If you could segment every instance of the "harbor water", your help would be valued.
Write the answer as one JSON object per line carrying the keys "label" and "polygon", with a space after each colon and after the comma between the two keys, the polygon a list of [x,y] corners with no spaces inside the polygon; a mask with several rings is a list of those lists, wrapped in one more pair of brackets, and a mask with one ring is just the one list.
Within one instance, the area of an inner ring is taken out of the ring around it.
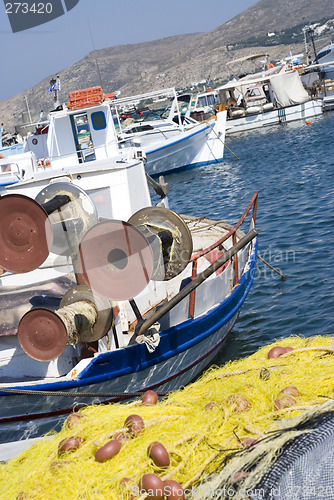
{"label": "harbor water", "polygon": [[237,322],[225,345],[215,360],[215,364],[222,365],[228,360],[242,358],[254,352],[260,347],[290,335],[302,335],[307,337],[318,334],[333,335],[334,287],[334,113],[328,113],[307,125],[303,122],[227,137],[226,144],[239,158],[238,160],[226,149],[224,162],[165,176],[170,185],[169,205],[177,213],[209,217],[216,220],[225,220],[232,224],[237,222],[247,206],[254,192],[259,191],[256,227],[259,233],[259,253],[265,260],[285,275],[285,281],[260,260],[249,296],[244,304]]}
{"label": "harbor water", "polygon": [[290,335],[301,335],[307,337],[318,334],[333,336],[334,297],[334,113],[328,113],[307,124],[303,121],[226,137],[226,145],[241,159],[237,159],[226,149],[223,163],[166,176],[166,180],[170,183],[171,193],[169,197],[170,207],[183,214],[206,215],[216,220],[223,219],[231,223],[236,223],[249,202],[254,191],[259,190],[257,217],[257,229],[259,233],[259,255],[284,275],[285,280],[259,260],[253,285],[233,331],[215,363],[222,364],[227,360],[247,356],[262,346]]}

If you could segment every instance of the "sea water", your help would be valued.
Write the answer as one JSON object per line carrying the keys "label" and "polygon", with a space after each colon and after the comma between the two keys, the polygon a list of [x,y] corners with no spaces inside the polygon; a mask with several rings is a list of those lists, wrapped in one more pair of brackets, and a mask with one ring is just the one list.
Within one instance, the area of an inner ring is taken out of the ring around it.
{"label": "sea water", "polygon": [[247,206],[255,190],[259,192],[256,227],[259,233],[259,255],[284,275],[285,280],[259,260],[252,288],[230,337],[215,362],[223,364],[226,360],[247,356],[262,346],[291,335],[301,335],[307,337],[314,335],[333,335],[334,301],[334,113],[329,112],[307,124],[303,121],[226,137],[226,144],[240,159],[236,159],[226,148],[224,162],[176,174],[170,175],[165,178],[170,184],[171,192],[169,196],[170,207],[180,213],[204,216],[235,224]]}
{"label": "sea water", "polygon": [[239,158],[238,160],[226,149],[224,162],[167,176],[171,191],[169,197],[170,208],[182,214],[205,216],[235,224],[246,208],[255,190],[259,192],[256,228],[259,232],[259,253],[265,260],[285,275],[285,281],[260,260],[250,292],[235,326],[222,350],[215,360],[215,364],[222,364],[229,359],[235,359],[249,355],[262,346],[289,335],[303,335],[307,337],[318,334],[333,335],[334,296],[334,113],[328,113],[307,125],[303,122],[249,132],[226,138],[226,144]]}

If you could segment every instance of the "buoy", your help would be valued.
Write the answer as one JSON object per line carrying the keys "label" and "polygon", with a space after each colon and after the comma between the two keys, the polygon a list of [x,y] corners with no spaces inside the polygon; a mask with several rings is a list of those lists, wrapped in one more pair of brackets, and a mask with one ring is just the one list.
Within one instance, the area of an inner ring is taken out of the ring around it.
{"label": "buoy", "polygon": [[307,124],[305,125],[309,125],[313,122],[309,121],[304,122]]}

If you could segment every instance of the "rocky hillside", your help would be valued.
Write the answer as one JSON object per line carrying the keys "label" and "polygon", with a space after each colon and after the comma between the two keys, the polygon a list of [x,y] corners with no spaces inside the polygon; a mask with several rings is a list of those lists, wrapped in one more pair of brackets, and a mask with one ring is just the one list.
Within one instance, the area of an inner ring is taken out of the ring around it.
{"label": "rocky hillside", "polygon": [[[202,80],[210,79],[220,81],[229,77],[232,68],[225,63],[253,52],[267,52],[272,60],[278,60],[292,53],[297,53],[304,50],[300,26],[320,20],[324,21],[334,17],[334,0],[323,0],[319,3],[312,0],[260,0],[256,4],[210,32],[170,37],[150,42],[133,45],[116,46],[92,52],[88,56],[60,72],[60,76],[62,84],[61,101],[67,101],[68,91],[101,84],[105,93],[120,90],[123,96],[169,87],[183,88]],[[52,108],[52,101],[47,91],[50,78],[47,78],[29,90],[24,92],[27,97],[33,115],[38,116],[41,109],[45,111]],[[14,125],[13,115],[18,116],[25,108],[23,93],[0,102],[0,119],[5,125],[6,129],[13,129]],[[263,42],[269,32],[281,33],[295,26],[299,36],[296,40],[292,37],[288,44],[274,39],[270,45],[256,45],[256,37]],[[323,39],[318,40],[320,46],[329,41],[330,34],[327,30]],[[239,41],[244,41],[240,50],[232,50],[233,46],[238,47]],[[248,43],[251,38],[252,44]]]}

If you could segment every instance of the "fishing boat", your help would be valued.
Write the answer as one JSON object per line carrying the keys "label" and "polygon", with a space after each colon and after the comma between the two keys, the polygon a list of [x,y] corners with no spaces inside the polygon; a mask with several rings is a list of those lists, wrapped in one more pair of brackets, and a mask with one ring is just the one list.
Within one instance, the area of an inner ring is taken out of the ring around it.
{"label": "fishing boat", "polygon": [[[224,154],[224,148],[226,117],[226,111],[222,111],[211,117],[204,123],[200,123],[191,116],[192,94],[185,94],[177,95],[174,88],[170,88],[133,97],[112,100],[112,109],[118,121],[120,137],[125,148],[129,145],[142,149],[146,156],[146,171],[151,175],[156,175],[181,169],[190,168],[221,162]],[[125,122],[120,121],[123,108],[136,110],[136,105],[147,102],[152,103],[145,106],[143,111],[134,112],[131,119],[131,114],[125,114]]]}
{"label": "fishing boat", "polygon": [[[211,500],[224,491],[239,500],[245,497],[245,491],[252,492],[251,499],[273,499],[273,491],[287,491],[282,498],[289,498],[292,487],[304,488],[305,481],[309,481],[308,491],[314,491],[316,479],[319,488],[326,488],[326,496],[313,494],[311,498],[331,498],[334,485],[331,472],[334,456],[334,409],[331,355],[333,351],[333,336],[315,336],[309,337],[292,335],[272,344],[263,346],[250,356],[210,369],[193,383],[172,393],[156,406],[157,398],[144,405],[151,392],[129,404],[85,407],[78,413],[70,416],[60,432],[39,440],[23,454],[0,468],[3,498],[46,498],[62,498],[65,491],[67,500],[74,500],[83,495],[93,498],[99,497],[117,500],[132,494],[133,498],[164,498],[158,492],[165,488],[166,497],[182,499],[186,495],[198,500]],[[115,442],[124,437],[120,430],[129,435],[127,424],[135,416],[142,419],[141,432],[115,447]],[[141,494],[138,484],[147,473],[155,482]],[[0,446],[0,458],[7,461],[13,448],[4,444]],[[166,486],[174,484],[176,493],[171,497]],[[161,453],[147,453],[153,443]],[[168,477],[173,483],[165,482]]]}
{"label": "fishing boat", "polygon": [[[234,225],[201,217],[179,215],[167,208],[165,193],[157,206],[153,206],[143,161],[136,159],[113,162],[107,159],[82,163],[72,167],[41,169],[35,177],[8,187],[1,198],[0,283],[0,416],[1,442],[10,442],[37,437],[58,426],[67,415],[82,405],[123,400],[148,389],[165,392],[189,383],[212,361],[234,326],[252,283],[256,265],[257,235],[255,228],[257,197],[256,192],[239,221]],[[249,230],[243,231],[241,224],[249,225]]]}
{"label": "fishing boat", "polygon": [[323,79],[327,79],[334,80],[334,44],[331,40],[330,44],[322,48],[317,54],[314,63],[320,65],[323,73]]}
{"label": "fishing boat", "polygon": [[325,110],[330,110],[334,109],[334,43],[331,41],[329,45],[325,46],[316,53],[314,61],[308,66],[305,69],[301,74],[301,79],[306,88],[313,94],[322,99]]}
{"label": "fishing boat", "polygon": [[307,67],[303,73],[303,78],[309,87],[314,81],[321,79],[322,80],[334,80],[334,43],[331,41],[330,43],[315,53],[315,58],[311,64],[307,66]]}
{"label": "fishing boat", "polygon": [[[59,105],[51,112],[48,124],[36,129],[35,133],[27,138],[24,151],[27,156],[20,159],[30,161],[33,154],[33,160],[30,167],[21,163],[19,158],[8,157],[8,160],[16,163],[22,179],[26,180],[34,177],[37,170],[47,168],[53,170],[89,162],[92,167],[98,159],[111,159],[115,161],[123,161],[132,157],[134,148],[138,149],[145,160],[146,172],[150,175],[159,175],[181,169],[200,166],[222,161],[224,152],[226,112],[222,112],[204,124],[200,124],[185,112],[181,112],[180,98],[176,94],[175,89],[168,89],[163,93],[169,96],[168,107],[164,114],[160,113],[158,120],[148,119],[148,112],[130,127],[125,125],[122,116],[129,116],[129,110],[141,102],[152,101],[160,96],[161,92],[154,92],[120,100],[104,95],[101,86],[70,92],[68,104]],[[130,117],[130,122],[135,121]]]}
{"label": "fishing boat", "polygon": [[5,132],[3,124],[1,124],[0,131],[0,159],[6,158],[7,156],[11,156],[17,154],[23,153],[23,143],[19,141],[16,134],[12,134]]}
{"label": "fishing boat", "polygon": [[[312,98],[303,86],[298,71],[289,67],[285,64],[280,66],[269,65],[257,73],[251,73],[236,79],[232,80],[208,93],[200,94],[197,98],[198,105],[209,100],[209,94],[213,104],[212,111],[225,107],[227,111],[226,135],[239,132],[300,120],[306,120],[323,113],[323,101],[319,98]],[[238,59],[238,61],[247,61],[250,57],[252,61],[257,57],[265,56],[261,54]],[[194,111],[198,110],[196,102]],[[203,109],[208,112],[207,108]]]}

